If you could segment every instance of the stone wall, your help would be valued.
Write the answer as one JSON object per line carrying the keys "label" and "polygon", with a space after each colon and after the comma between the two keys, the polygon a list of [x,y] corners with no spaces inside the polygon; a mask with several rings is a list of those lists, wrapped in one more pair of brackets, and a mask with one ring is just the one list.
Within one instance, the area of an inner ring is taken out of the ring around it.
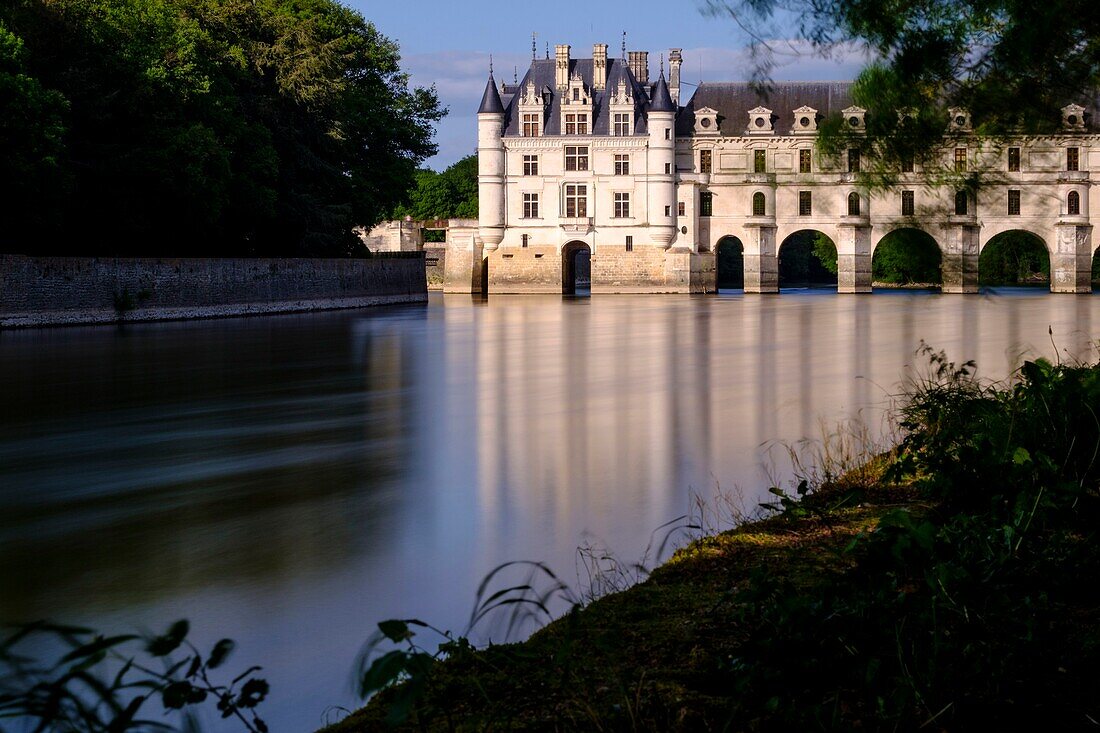
{"label": "stone wall", "polygon": [[383,304],[425,302],[427,297],[423,256],[367,259],[217,259],[28,257],[16,255],[0,255],[0,328],[183,319],[350,308]]}

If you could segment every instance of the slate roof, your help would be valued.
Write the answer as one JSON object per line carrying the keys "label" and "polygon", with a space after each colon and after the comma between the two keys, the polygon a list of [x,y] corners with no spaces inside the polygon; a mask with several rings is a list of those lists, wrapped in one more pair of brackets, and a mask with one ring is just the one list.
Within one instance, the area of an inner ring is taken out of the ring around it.
{"label": "slate roof", "polygon": [[649,111],[654,112],[674,112],[678,109],[673,102],[667,85],[662,74],[655,86]]}
{"label": "slate roof", "polygon": [[677,136],[689,136],[694,132],[694,110],[708,108],[717,110],[719,130],[725,136],[739,136],[744,134],[749,124],[749,111],[760,106],[773,110],[773,129],[777,135],[790,134],[794,125],[794,110],[806,106],[819,110],[819,119],[852,106],[850,91],[853,82],[775,82],[762,94],[748,82],[732,82],[712,83],[708,82],[700,85],[679,115],[677,121]]}
{"label": "slate roof", "polygon": [[[561,96],[555,88],[556,61],[552,59],[543,60],[538,59],[533,61],[527,72],[517,85],[505,85],[505,96],[503,102],[506,108],[505,136],[519,136],[521,131],[519,116],[519,102],[523,91],[533,79],[537,90],[546,88],[552,91],[552,102],[545,118],[544,135],[561,135]],[[625,61],[609,58],[607,68],[608,79],[604,90],[593,93],[593,118],[591,127],[592,135],[607,136],[611,133],[610,116],[608,103],[618,86],[621,79],[625,79],[635,101],[635,135],[643,135],[648,133],[645,111],[654,85],[643,85],[636,80]],[[593,61],[589,59],[570,59],[570,77],[578,73],[591,91],[593,75]]]}
{"label": "slate roof", "polygon": [[498,92],[497,93],[496,84],[492,72],[490,72],[488,80],[478,112],[479,114],[484,113],[500,113],[505,111],[502,101]]}

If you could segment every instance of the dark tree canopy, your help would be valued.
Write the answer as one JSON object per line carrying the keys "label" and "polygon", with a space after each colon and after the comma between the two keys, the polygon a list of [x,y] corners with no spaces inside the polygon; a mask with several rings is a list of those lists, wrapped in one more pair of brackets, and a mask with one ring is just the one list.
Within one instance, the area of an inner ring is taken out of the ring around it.
{"label": "dark tree canopy", "polygon": [[374,224],[402,198],[423,159],[435,153],[432,124],[444,115],[433,89],[410,88],[396,46],[356,12],[332,0],[11,0],[0,7],[0,101],[4,114],[0,179],[6,204],[15,202],[0,238],[4,251],[88,254],[257,255],[347,255],[354,245],[353,226]]}
{"label": "dark tree canopy", "polygon": [[942,254],[936,241],[928,234],[919,230],[906,228],[893,231],[886,235],[876,246],[872,259],[872,274],[875,282],[896,285],[927,284],[942,284]]}
{"label": "dark tree canopy", "polygon": [[1050,282],[1050,260],[1046,247],[1040,238],[1026,231],[1008,231],[994,237],[984,246],[979,259],[979,281],[981,285],[1044,285]]}
{"label": "dark tree canopy", "polygon": [[[861,73],[852,92],[856,103],[868,110],[866,134],[858,134],[868,158],[878,163],[865,177],[883,186],[893,183],[889,174],[910,158],[927,164],[935,147],[941,145],[951,107],[970,111],[975,134],[984,135],[1055,132],[1061,124],[1060,108],[1072,102],[1088,107],[1100,88],[1100,15],[1094,0],[1056,0],[1040,3],[1012,0],[719,0],[705,1],[711,13],[732,18],[754,37],[755,79],[765,85],[782,45],[765,39],[796,37],[823,55],[854,45],[868,49],[876,60]],[[849,144],[852,137],[838,117],[822,124],[821,142],[826,153],[837,153]]]}
{"label": "dark tree canopy", "polygon": [[396,219],[410,217],[414,220],[434,220],[455,218],[476,219],[478,215],[478,164],[476,155],[468,155],[440,173],[427,169],[417,171],[414,186],[403,201],[394,209],[390,217]]}

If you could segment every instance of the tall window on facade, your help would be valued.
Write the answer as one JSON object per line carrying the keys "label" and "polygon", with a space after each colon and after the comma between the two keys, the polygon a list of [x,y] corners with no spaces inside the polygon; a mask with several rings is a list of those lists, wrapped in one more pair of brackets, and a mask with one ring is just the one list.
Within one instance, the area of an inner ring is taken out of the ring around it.
{"label": "tall window on facade", "polygon": [[901,173],[912,173],[914,170],[914,160],[910,157],[907,156],[902,158],[901,163]]}
{"label": "tall window on facade", "polygon": [[765,195],[761,192],[757,192],[753,194],[752,201],[752,212],[753,216],[766,216],[766,202]]}
{"label": "tall window on facade", "polygon": [[566,127],[565,134],[570,135],[584,135],[588,134],[588,114],[566,113]]}
{"label": "tall window on facade", "polygon": [[968,211],[968,197],[966,191],[960,191],[955,194],[954,206],[956,215],[961,216],[967,215]]}
{"label": "tall window on facade", "polygon": [[630,234],[625,237],[625,249],[628,253],[633,250],[633,238]]}
{"label": "tall window on facade", "polygon": [[630,217],[630,194],[623,192],[616,192],[614,195],[614,218],[626,218]]}
{"label": "tall window on facade", "polygon": [[631,134],[630,125],[630,115],[625,113],[618,113],[614,115],[613,123],[614,125],[614,136],[627,136]]}
{"label": "tall window on facade", "polygon": [[664,171],[666,175],[671,175],[672,173],[672,164],[670,163],[665,163],[664,167]]}
{"label": "tall window on facade", "polygon": [[860,170],[860,149],[848,149],[848,173],[858,173]]}
{"label": "tall window on facade", "polygon": [[578,218],[587,217],[587,187],[583,184],[566,184],[565,189],[565,216],[568,218]]}
{"label": "tall window on facade", "polygon": [[629,154],[614,154],[614,175],[630,175],[630,158]]}
{"label": "tall window on facade", "polygon": [[526,249],[529,245],[529,235],[523,234],[521,237],[521,246]]}
{"label": "tall window on facade", "polygon": [[686,215],[686,206],[685,202],[680,201],[677,206],[678,214],[681,217]]}
{"label": "tall window on facade", "polygon": [[860,216],[860,199],[858,193],[854,192],[848,194],[847,204],[848,216]]}
{"label": "tall window on facade", "polygon": [[1019,215],[1021,212],[1021,191],[1013,188],[1008,191],[1008,215]]}
{"label": "tall window on facade", "polygon": [[901,214],[904,216],[913,216],[915,212],[915,198],[914,191],[910,190],[903,190],[901,194]]}
{"label": "tall window on facade", "polygon": [[1066,149],[1066,171],[1075,171],[1079,170],[1079,148],[1075,147],[1070,147]]}
{"label": "tall window on facade", "polygon": [[700,173],[711,173],[713,165],[712,163],[713,157],[713,151],[708,149],[700,150]]}
{"label": "tall window on facade", "polygon": [[538,163],[538,155],[523,155],[523,175],[528,176],[535,176],[539,174]]}
{"label": "tall window on facade", "polygon": [[713,194],[710,192],[700,192],[700,216],[704,216],[708,217],[712,215],[713,205]]}
{"label": "tall window on facade", "polygon": [[812,168],[811,157],[812,153],[810,149],[803,148],[799,152],[799,173],[812,173]]}
{"label": "tall window on facade", "polygon": [[1012,172],[1016,172],[1020,171],[1020,147],[1010,147],[1008,150],[1008,171]]}
{"label": "tall window on facade", "polygon": [[523,218],[539,218],[539,195],[536,193],[523,193]]}
{"label": "tall window on facade", "polygon": [[967,152],[966,148],[955,148],[954,153],[954,166],[956,172],[965,172],[967,169]]}
{"label": "tall window on facade", "polygon": [[537,137],[540,133],[539,119],[540,115],[536,114],[523,114],[523,137]]}
{"label": "tall window on facade", "polygon": [[665,128],[665,140],[671,140],[671,128]]}
{"label": "tall window on facade", "polygon": [[565,167],[567,171],[587,171],[589,168],[589,148],[586,146],[566,146],[566,165]]}
{"label": "tall window on facade", "polygon": [[799,210],[798,212],[800,216],[808,216],[812,215],[812,195],[810,191],[799,191]]}
{"label": "tall window on facade", "polygon": [[580,89],[575,87],[572,90],[572,101],[580,101]]}
{"label": "tall window on facade", "polygon": [[1067,197],[1067,215],[1072,216],[1076,216],[1080,215],[1080,197],[1078,191],[1070,191]]}
{"label": "tall window on facade", "polygon": [[762,173],[766,172],[766,151],[762,149],[754,150],[754,171],[757,173]]}

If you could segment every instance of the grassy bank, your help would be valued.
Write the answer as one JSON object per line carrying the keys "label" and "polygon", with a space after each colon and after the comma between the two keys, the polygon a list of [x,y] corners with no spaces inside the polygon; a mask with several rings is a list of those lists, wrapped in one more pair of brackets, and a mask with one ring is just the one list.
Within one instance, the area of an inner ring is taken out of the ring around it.
{"label": "grassy bank", "polygon": [[776,489],[775,515],[695,542],[680,551],[641,584],[575,609],[522,643],[475,650],[461,640],[448,644],[437,659],[405,651],[416,628],[393,622],[382,629],[396,642],[396,651],[376,661],[365,679],[368,688],[393,679],[367,706],[329,731],[412,730],[1091,730],[1100,728],[1100,577],[1098,455],[1100,448],[1100,366],[1025,364],[1011,384],[987,385],[972,377],[971,365],[954,365],[930,351],[928,376],[912,386],[896,418],[902,437],[896,449],[843,476],[803,483],[789,493]]}

